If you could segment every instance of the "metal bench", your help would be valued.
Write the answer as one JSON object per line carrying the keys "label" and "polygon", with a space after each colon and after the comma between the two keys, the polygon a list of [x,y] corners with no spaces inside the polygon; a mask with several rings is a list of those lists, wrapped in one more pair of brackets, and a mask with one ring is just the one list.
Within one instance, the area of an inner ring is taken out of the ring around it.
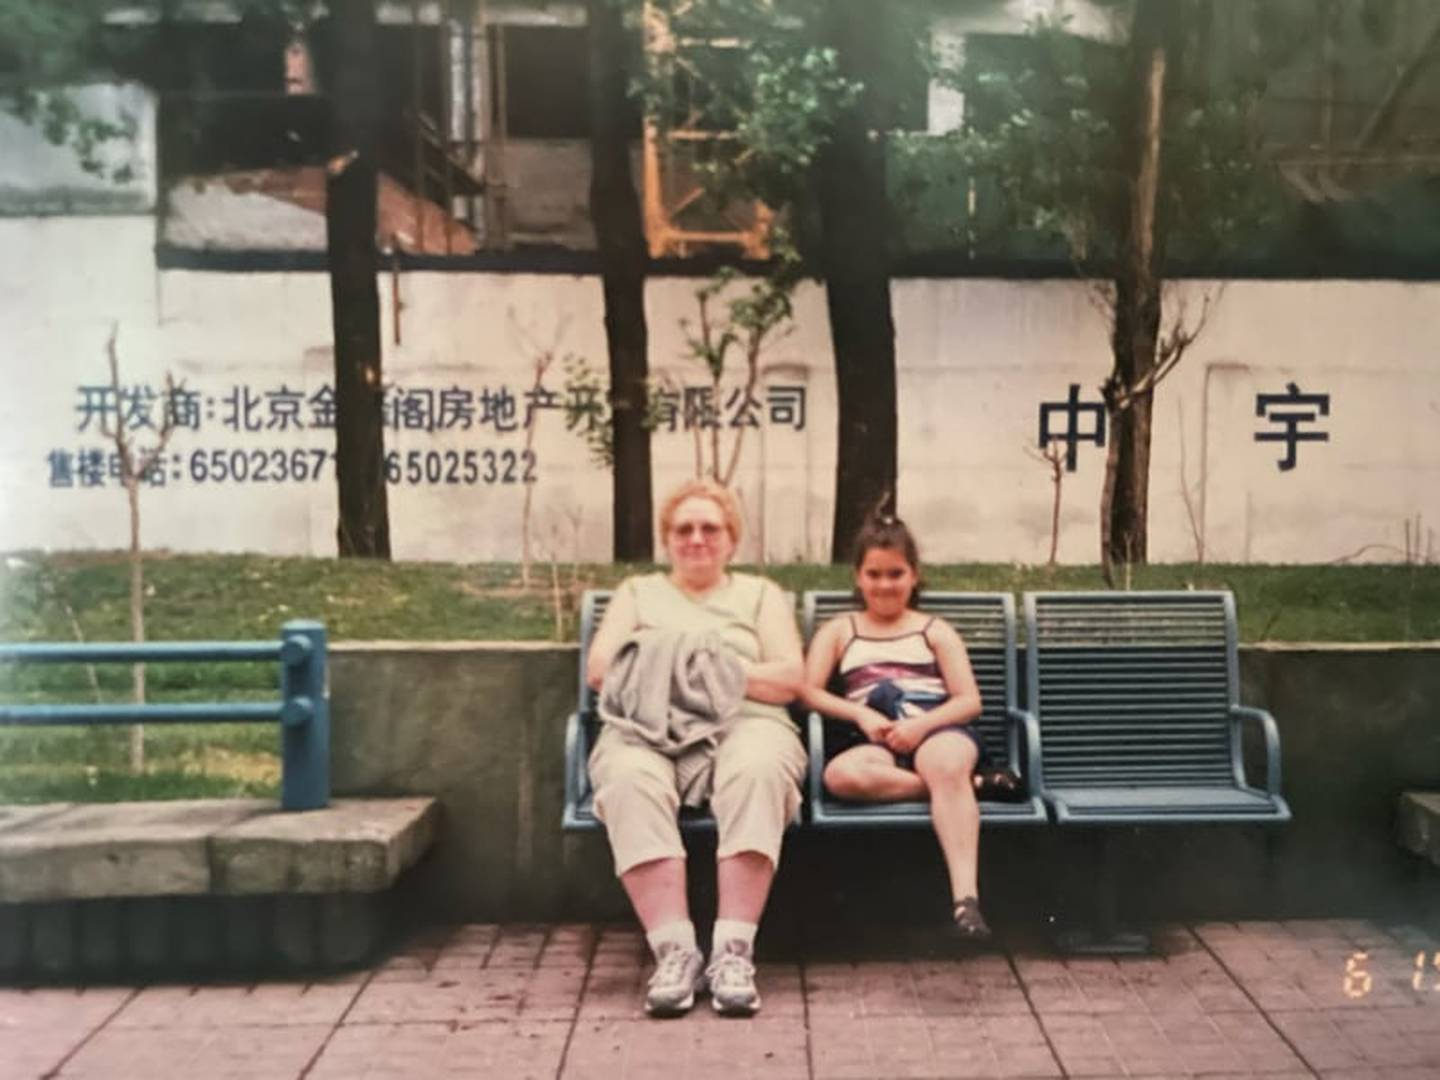
{"label": "metal bench", "polygon": [[[984,800],[980,803],[982,824],[1045,824],[1048,819],[1043,798],[1041,764],[1038,755],[1038,731],[1034,718],[1016,705],[1017,672],[1014,599],[1009,593],[924,593],[921,608],[947,620],[963,637],[982,696],[983,713],[973,721],[993,762],[1005,764],[1024,779],[1030,797],[1024,802],[1009,803]],[[890,827],[931,826],[928,802],[858,803],[839,799],[826,792],[822,781],[824,766],[834,752],[826,733],[838,724],[812,712],[808,722],[809,780],[809,819],[816,826]],[[803,626],[807,645],[820,624],[831,617],[859,609],[852,592],[811,591],[803,596]]]}
{"label": "metal bench", "polygon": [[326,636],[322,623],[296,620],[284,625],[279,641],[20,644],[0,645],[0,662],[24,664],[97,663],[226,662],[279,662],[279,700],[266,702],[25,705],[0,705],[0,726],[48,726],[106,724],[219,723],[279,722],[281,729],[282,769],[281,809],[292,811],[320,809],[328,804],[330,736]]}
{"label": "metal bench", "polygon": [[[1236,621],[1233,595],[1223,591],[1027,593],[1023,598],[1027,641],[1027,704],[1038,722],[1045,797],[1059,826],[1174,825],[1204,823],[1284,824],[1292,815],[1280,792],[1280,743],[1276,722],[1266,711],[1240,706]],[[1064,944],[1072,951],[1116,952],[1145,947],[1142,938],[1114,933],[1114,876],[1107,833],[1101,833],[1101,933],[1090,942],[1079,936]],[[1249,781],[1244,760],[1242,724],[1256,724],[1266,745],[1266,775],[1263,788]]]}

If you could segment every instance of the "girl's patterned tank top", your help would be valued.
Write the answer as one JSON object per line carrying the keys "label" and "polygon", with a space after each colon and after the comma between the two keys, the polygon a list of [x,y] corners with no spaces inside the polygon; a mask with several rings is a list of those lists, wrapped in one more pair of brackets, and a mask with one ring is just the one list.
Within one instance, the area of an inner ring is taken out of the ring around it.
{"label": "girl's patterned tank top", "polygon": [[877,684],[888,679],[908,694],[947,695],[947,690],[934,653],[926,636],[933,619],[919,630],[889,638],[866,637],[860,634],[852,616],[851,621],[852,636],[842,652],[838,665],[838,671],[843,681],[845,696],[853,701],[863,701]]}

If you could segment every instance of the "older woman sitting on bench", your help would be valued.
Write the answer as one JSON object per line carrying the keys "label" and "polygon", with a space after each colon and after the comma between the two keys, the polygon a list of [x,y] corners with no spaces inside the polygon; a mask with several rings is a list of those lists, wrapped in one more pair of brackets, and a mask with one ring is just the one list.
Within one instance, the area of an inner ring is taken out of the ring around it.
{"label": "older woman sitting on bench", "polygon": [[[656,969],[647,987],[646,1011],[655,1016],[683,1015],[707,986],[717,1013],[752,1016],[760,1007],[752,958],[754,937],[773,880],[786,824],[797,810],[806,758],[795,727],[783,706],[795,697],[803,675],[801,644],[790,605],[773,581],[727,569],[742,533],[737,503],[727,490],[706,480],[683,484],[661,505],[660,528],[670,571],[630,577],[617,589],[589,649],[586,676],[591,686],[601,690],[602,729],[589,763],[597,816],[605,823],[620,879],[654,950]],[[706,796],[718,828],[718,909],[708,965],[699,951],[687,901],[685,857],[678,821],[680,806]],[[654,700],[655,681],[672,677],[695,683],[685,692],[665,694],[671,708],[657,719],[632,716]],[[696,706],[695,684],[705,692]]]}

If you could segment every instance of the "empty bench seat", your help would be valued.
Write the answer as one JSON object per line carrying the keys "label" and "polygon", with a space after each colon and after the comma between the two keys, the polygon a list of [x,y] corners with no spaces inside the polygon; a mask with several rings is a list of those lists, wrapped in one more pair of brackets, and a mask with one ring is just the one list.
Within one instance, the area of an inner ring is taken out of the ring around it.
{"label": "empty bench seat", "polygon": [[[1237,822],[1283,823],[1291,817],[1280,791],[1279,731],[1269,713],[1240,705],[1235,608],[1230,592],[1032,592],[1025,596],[1028,706],[1038,720],[1045,794],[1058,824],[1139,824]],[[1266,774],[1262,787],[1246,776],[1241,728],[1249,722],[1259,727],[1266,748]]]}

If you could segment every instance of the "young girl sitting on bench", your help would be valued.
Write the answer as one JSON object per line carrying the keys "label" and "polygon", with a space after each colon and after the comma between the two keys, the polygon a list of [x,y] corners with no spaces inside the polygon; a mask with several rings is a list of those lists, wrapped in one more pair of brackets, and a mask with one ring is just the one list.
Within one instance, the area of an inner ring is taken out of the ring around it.
{"label": "young girl sitting on bench", "polygon": [[[812,709],[848,724],[841,745],[824,770],[824,786],[838,798],[879,802],[929,799],[932,823],[946,863],[951,886],[955,932],[963,939],[982,942],[991,936],[978,902],[977,863],[980,817],[972,777],[985,756],[982,740],[969,723],[981,714],[981,697],[962,639],[946,621],[915,610],[920,584],[917,544],[905,524],[893,516],[869,519],[857,538],[854,566],[857,591],[864,609],[832,619],[816,633],[808,651],[803,699]],[[843,685],[843,697],[826,689],[836,674]]]}

